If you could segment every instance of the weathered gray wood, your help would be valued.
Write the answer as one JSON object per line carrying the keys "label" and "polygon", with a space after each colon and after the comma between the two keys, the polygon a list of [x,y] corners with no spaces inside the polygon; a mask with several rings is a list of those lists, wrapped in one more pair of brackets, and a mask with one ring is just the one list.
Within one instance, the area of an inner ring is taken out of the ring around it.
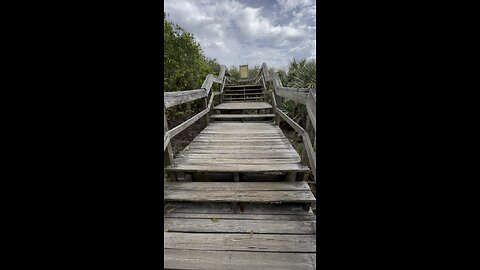
{"label": "weathered gray wood", "polygon": [[229,89],[236,89],[243,88],[241,89],[246,88],[261,88],[261,86],[256,84],[245,84],[243,85],[230,85],[226,87]]}
{"label": "weathered gray wood", "polygon": [[229,159],[223,158],[192,158],[188,157],[184,158],[179,158],[175,159],[175,163],[198,164],[209,165],[220,164],[218,165],[229,164],[236,164],[240,165],[244,164],[251,165],[257,165],[280,164],[284,164],[301,163],[301,158],[279,159],[241,159],[233,158]]}
{"label": "weathered gray wood", "polygon": [[200,159],[219,158],[223,158],[230,159],[234,158],[239,159],[291,159],[298,158],[298,153],[296,156],[294,153],[288,152],[261,153],[257,152],[249,153],[218,153],[214,152],[204,153],[197,153],[194,151],[189,152],[191,153],[185,154],[182,153],[177,156],[177,158],[183,158],[187,157],[192,159],[196,158]]}
{"label": "weathered gray wood", "polygon": [[[164,158],[164,164],[168,166],[169,165],[173,164],[174,160],[173,151],[170,142],[170,137],[167,133],[168,133],[168,123],[166,117],[165,110],[165,106],[164,108]],[[167,174],[171,181],[177,181],[175,173],[168,171],[167,170]]]}
{"label": "weathered gray wood", "polygon": [[174,213],[164,213],[164,217],[167,218],[190,219],[206,219],[210,220],[214,218],[221,220],[265,220],[280,221],[284,220],[295,221],[316,221],[316,216],[312,214],[307,213],[303,215],[287,215],[257,214],[227,214],[221,213],[213,214],[181,213]]}
{"label": "weathered gray wood", "polygon": [[217,119],[229,119],[248,118],[268,118],[275,117],[275,115],[273,114],[256,114],[258,115],[252,114],[221,114],[219,115],[213,115],[210,117]]}
{"label": "weathered gray wood", "polygon": [[290,126],[294,128],[297,133],[303,134],[304,130],[301,126],[289,117],[283,112],[279,109],[277,107],[277,112],[286,122],[290,124]]}
{"label": "weathered gray wood", "polygon": [[316,254],[312,253],[281,253],[259,252],[220,251],[188,250],[164,249],[164,269],[193,269],[216,270],[222,270],[226,269],[235,270],[266,270],[270,269],[281,270],[312,270],[316,269]]}
{"label": "weathered gray wood", "polygon": [[309,164],[311,169],[314,176],[314,180],[316,181],[316,158],[314,150],[313,152],[313,147],[307,133],[305,132],[302,137],[303,139],[304,144],[309,160]]}
{"label": "weathered gray wood", "polygon": [[[231,149],[217,148],[213,149],[203,148],[192,148],[187,151],[182,151],[178,156],[187,156],[191,154],[214,155],[218,157],[222,156],[227,157],[229,156],[222,154],[232,154],[245,155],[250,154],[252,156],[259,156],[258,158],[263,155],[271,155],[266,157],[269,158],[278,155],[297,157],[298,153],[294,150],[290,149],[242,149]],[[281,157],[276,157],[279,158]]]}
{"label": "weathered gray wood", "polygon": [[262,97],[250,97],[236,98],[228,97],[224,97],[224,101],[233,101],[231,102],[238,101],[242,101],[246,100],[251,101],[263,101],[264,99],[263,95]]}
{"label": "weathered gray wood", "polygon": [[204,137],[195,139],[193,142],[201,144],[202,143],[224,144],[226,145],[243,143],[244,144],[259,144],[266,145],[264,144],[273,145],[284,145],[288,143],[288,139],[284,138],[267,138],[269,137],[253,139],[253,138],[246,139],[242,138],[237,138],[239,139],[227,137],[225,139],[211,136],[213,137],[207,138],[209,137]]}
{"label": "weathered gray wood", "polygon": [[211,87],[213,83],[213,76],[212,74],[208,74],[206,78],[203,83],[201,88],[205,89],[206,90],[206,94],[208,95],[211,89]]}
{"label": "weathered gray wood", "polygon": [[170,138],[167,133],[166,137],[165,134],[168,132],[168,125],[165,113],[165,108],[164,110],[164,136],[167,138],[165,139],[164,140],[164,145],[165,163],[168,165],[172,164],[174,160],[173,156],[173,152],[170,143]]}
{"label": "weathered gray wood", "polygon": [[225,93],[224,96],[250,96],[259,95],[263,95],[266,93],[262,92],[246,93],[240,93],[236,92],[238,93]]}
{"label": "weathered gray wood", "polygon": [[250,233],[252,232],[256,234],[292,234],[305,235],[316,234],[316,221],[294,221],[282,220],[282,222],[278,222],[278,220],[243,220],[221,219],[215,218],[214,221],[207,219],[196,219],[192,218],[188,219],[180,218],[164,218],[164,231],[173,232],[207,233]]}
{"label": "weathered gray wood", "polygon": [[[210,122],[209,120],[209,116],[210,110],[209,105],[207,99],[205,99],[204,102],[204,109],[208,111],[207,112],[205,116],[206,126],[208,126]],[[214,95],[212,93],[211,98],[212,100],[214,96]]]}
{"label": "weathered gray wood", "polygon": [[[293,203],[264,203],[260,204],[256,203],[239,203],[239,210],[238,215],[311,215],[313,213],[304,209],[302,205]],[[170,213],[185,213],[208,214],[234,214],[231,202],[166,202],[165,207],[165,213],[170,210]]]}
{"label": "weathered gray wood", "polygon": [[181,132],[194,123],[199,119],[208,113],[208,109],[205,109],[181,124],[171,129],[168,133],[171,138],[172,138]]}
{"label": "weathered gray wood", "polygon": [[300,164],[235,164],[217,164],[213,165],[205,164],[176,164],[178,163],[167,166],[166,169],[168,171],[180,171],[203,172],[284,172],[293,171],[300,172],[309,171],[309,168]]}
{"label": "weathered gray wood", "polygon": [[309,89],[280,87],[275,89],[276,94],[279,96],[289,99],[293,100],[298,103],[306,105],[307,97],[308,97]]}
{"label": "weathered gray wood", "polygon": [[308,97],[306,106],[308,115],[313,125],[313,127],[316,133],[316,89],[312,89],[309,91],[309,95]]}
{"label": "weathered gray wood", "polygon": [[212,81],[216,83],[220,83],[218,84],[222,83],[222,79],[218,77],[212,77]]}
{"label": "weathered gray wood", "polygon": [[251,190],[256,191],[289,191],[287,190],[293,191],[298,190],[309,191],[310,188],[306,182],[295,182],[291,183],[279,182],[261,182],[257,183],[253,182],[242,182],[238,183],[230,182],[191,182],[187,183],[175,182],[164,182],[163,185],[165,190],[195,190],[200,191],[204,190],[223,191],[227,190],[232,191],[236,191],[240,190],[245,191]]}
{"label": "weathered gray wood", "polygon": [[173,107],[174,106],[206,97],[207,96],[207,92],[203,89],[198,89],[194,90],[183,91],[169,92],[164,92],[164,104],[165,108]]}
{"label": "weathered gray wood", "polygon": [[315,202],[315,198],[311,192],[312,191],[297,191],[299,190],[291,191],[250,191],[252,190],[244,191],[240,190],[230,191],[215,191],[207,190],[203,191],[193,190],[164,190],[164,201],[179,201],[202,202],[250,202],[265,203],[278,202],[301,203],[311,203]]}
{"label": "weathered gray wood", "polygon": [[213,108],[216,110],[243,110],[262,109],[271,109],[272,107],[271,105],[265,102],[244,102],[242,103],[223,103],[218,105]]}
{"label": "weathered gray wood", "polygon": [[216,234],[194,233],[176,233],[164,232],[164,248],[169,249],[207,250],[243,251],[279,252],[316,252],[316,235],[286,235],[264,234]]}

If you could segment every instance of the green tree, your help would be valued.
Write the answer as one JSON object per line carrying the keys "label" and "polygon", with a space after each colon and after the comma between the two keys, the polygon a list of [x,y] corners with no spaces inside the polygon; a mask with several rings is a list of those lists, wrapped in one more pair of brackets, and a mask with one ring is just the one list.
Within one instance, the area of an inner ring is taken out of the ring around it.
{"label": "green tree", "polygon": [[207,63],[207,61],[199,44],[195,40],[194,36],[177,24],[170,22],[164,17],[164,92],[187,90],[196,89],[201,86],[207,74],[213,71],[211,67]]}

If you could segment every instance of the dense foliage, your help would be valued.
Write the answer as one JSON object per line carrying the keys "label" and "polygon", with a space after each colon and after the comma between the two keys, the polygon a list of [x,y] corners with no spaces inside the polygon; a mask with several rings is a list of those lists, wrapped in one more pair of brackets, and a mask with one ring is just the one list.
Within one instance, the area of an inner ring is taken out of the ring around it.
{"label": "dense foliage", "polygon": [[[316,60],[311,60],[303,59],[299,60],[293,59],[289,64],[288,69],[288,73],[282,70],[278,71],[278,73],[283,85],[288,87],[303,88],[316,88]],[[304,126],[306,118],[307,113],[305,105],[299,104],[291,100],[285,99],[282,104],[282,109],[295,121]]]}
{"label": "dense foliage", "polygon": [[[203,83],[206,77],[210,73],[218,76],[220,69],[220,65],[215,59],[211,59],[204,56],[200,45],[195,39],[194,35],[188,32],[180,26],[167,20],[166,16],[164,16],[164,92],[178,91],[199,89]],[[182,120],[186,120],[186,117],[199,110],[202,105],[201,101],[196,101],[189,103],[180,105],[174,107],[167,112],[168,116],[179,116]]]}
{"label": "dense foliage", "polygon": [[178,25],[168,21],[164,18],[164,92],[196,89],[201,86],[207,74],[212,72],[212,68],[207,64],[207,60],[203,55],[201,47],[195,40],[194,36]]}

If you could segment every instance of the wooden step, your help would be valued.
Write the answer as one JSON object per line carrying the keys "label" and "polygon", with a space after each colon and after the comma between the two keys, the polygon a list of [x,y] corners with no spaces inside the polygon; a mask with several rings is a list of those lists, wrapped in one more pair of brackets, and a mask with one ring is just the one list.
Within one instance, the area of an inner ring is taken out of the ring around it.
{"label": "wooden step", "polygon": [[226,93],[231,92],[233,93],[238,92],[255,92],[264,90],[261,88],[256,88],[254,89],[224,89],[225,94]]}
{"label": "wooden step", "polygon": [[249,234],[227,234],[205,233],[184,233],[164,232],[164,249],[171,249],[196,250],[211,250],[234,251],[246,251],[269,252],[296,252],[305,253],[307,252],[316,253],[316,235],[287,235],[265,234],[255,234],[252,236]]}
{"label": "wooden step", "polygon": [[238,93],[224,94],[224,96],[248,96],[259,95],[263,95],[267,93],[261,92],[259,93]]}
{"label": "wooden step", "polygon": [[207,202],[236,202],[275,203],[279,202],[294,203],[315,203],[315,198],[307,184],[303,182],[298,183],[278,182],[216,182],[207,184],[204,182],[172,182],[164,184],[164,201]]}
{"label": "wooden step", "polygon": [[226,85],[225,88],[227,89],[231,89],[248,88],[262,88],[262,85]]}
{"label": "wooden step", "polygon": [[265,270],[269,269],[284,270],[311,270],[316,269],[316,253],[282,253],[243,251],[245,252],[233,251],[218,251],[196,250],[168,249],[164,249],[164,269],[198,269],[221,270],[227,269],[234,270],[242,270],[246,269],[253,270]]}
{"label": "wooden step", "polygon": [[[226,164],[222,163],[200,164],[180,163],[175,164],[167,166],[166,169],[167,171],[186,172],[237,172],[253,173],[268,172],[308,172],[309,168],[300,164],[295,163],[291,164]],[[232,148],[227,150],[230,152],[237,152]]]}
{"label": "wooden step", "polygon": [[[252,231],[258,234],[296,234],[301,235],[312,234],[316,234],[316,230],[315,227],[316,221],[299,221],[283,220],[280,222],[277,220],[268,220],[264,219],[260,220],[240,219],[223,219],[216,217],[211,219],[185,218],[177,218],[171,217],[164,219],[164,231],[173,232],[200,233],[248,233]],[[216,222],[212,223],[212,219]]]}
{"label": "wooden step", "polygon": [[249,100],[261,100],[265,98],[266,97],[260,96],[258,97],[248,97],[236,98],[226,97],[222,100],[227,101],[232,101]]}
{"label": "wooden step", "polygon": [[222,103],[214,107],[215,110],[245,110],[264,109],[271,109],[272,107],[271,105],[265,102],[241,102],[235,103],[231,102],[233,103]]}
{"label": "wooden step", "polygon": [[273,114],[218,114],[216,115],[212,115],[209,117],[216,119],[245,119],[264,118],[272,118],[276,116]]}

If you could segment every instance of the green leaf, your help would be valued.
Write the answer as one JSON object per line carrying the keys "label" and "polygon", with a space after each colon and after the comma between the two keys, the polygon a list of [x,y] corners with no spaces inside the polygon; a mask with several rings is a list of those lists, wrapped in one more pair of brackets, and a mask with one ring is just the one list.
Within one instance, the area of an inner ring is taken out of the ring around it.
{"label": "green leaf", "polygon": [[212,218],[212,220],[211,218],[212,222],[216,222],[220,221],[216,218]]}

